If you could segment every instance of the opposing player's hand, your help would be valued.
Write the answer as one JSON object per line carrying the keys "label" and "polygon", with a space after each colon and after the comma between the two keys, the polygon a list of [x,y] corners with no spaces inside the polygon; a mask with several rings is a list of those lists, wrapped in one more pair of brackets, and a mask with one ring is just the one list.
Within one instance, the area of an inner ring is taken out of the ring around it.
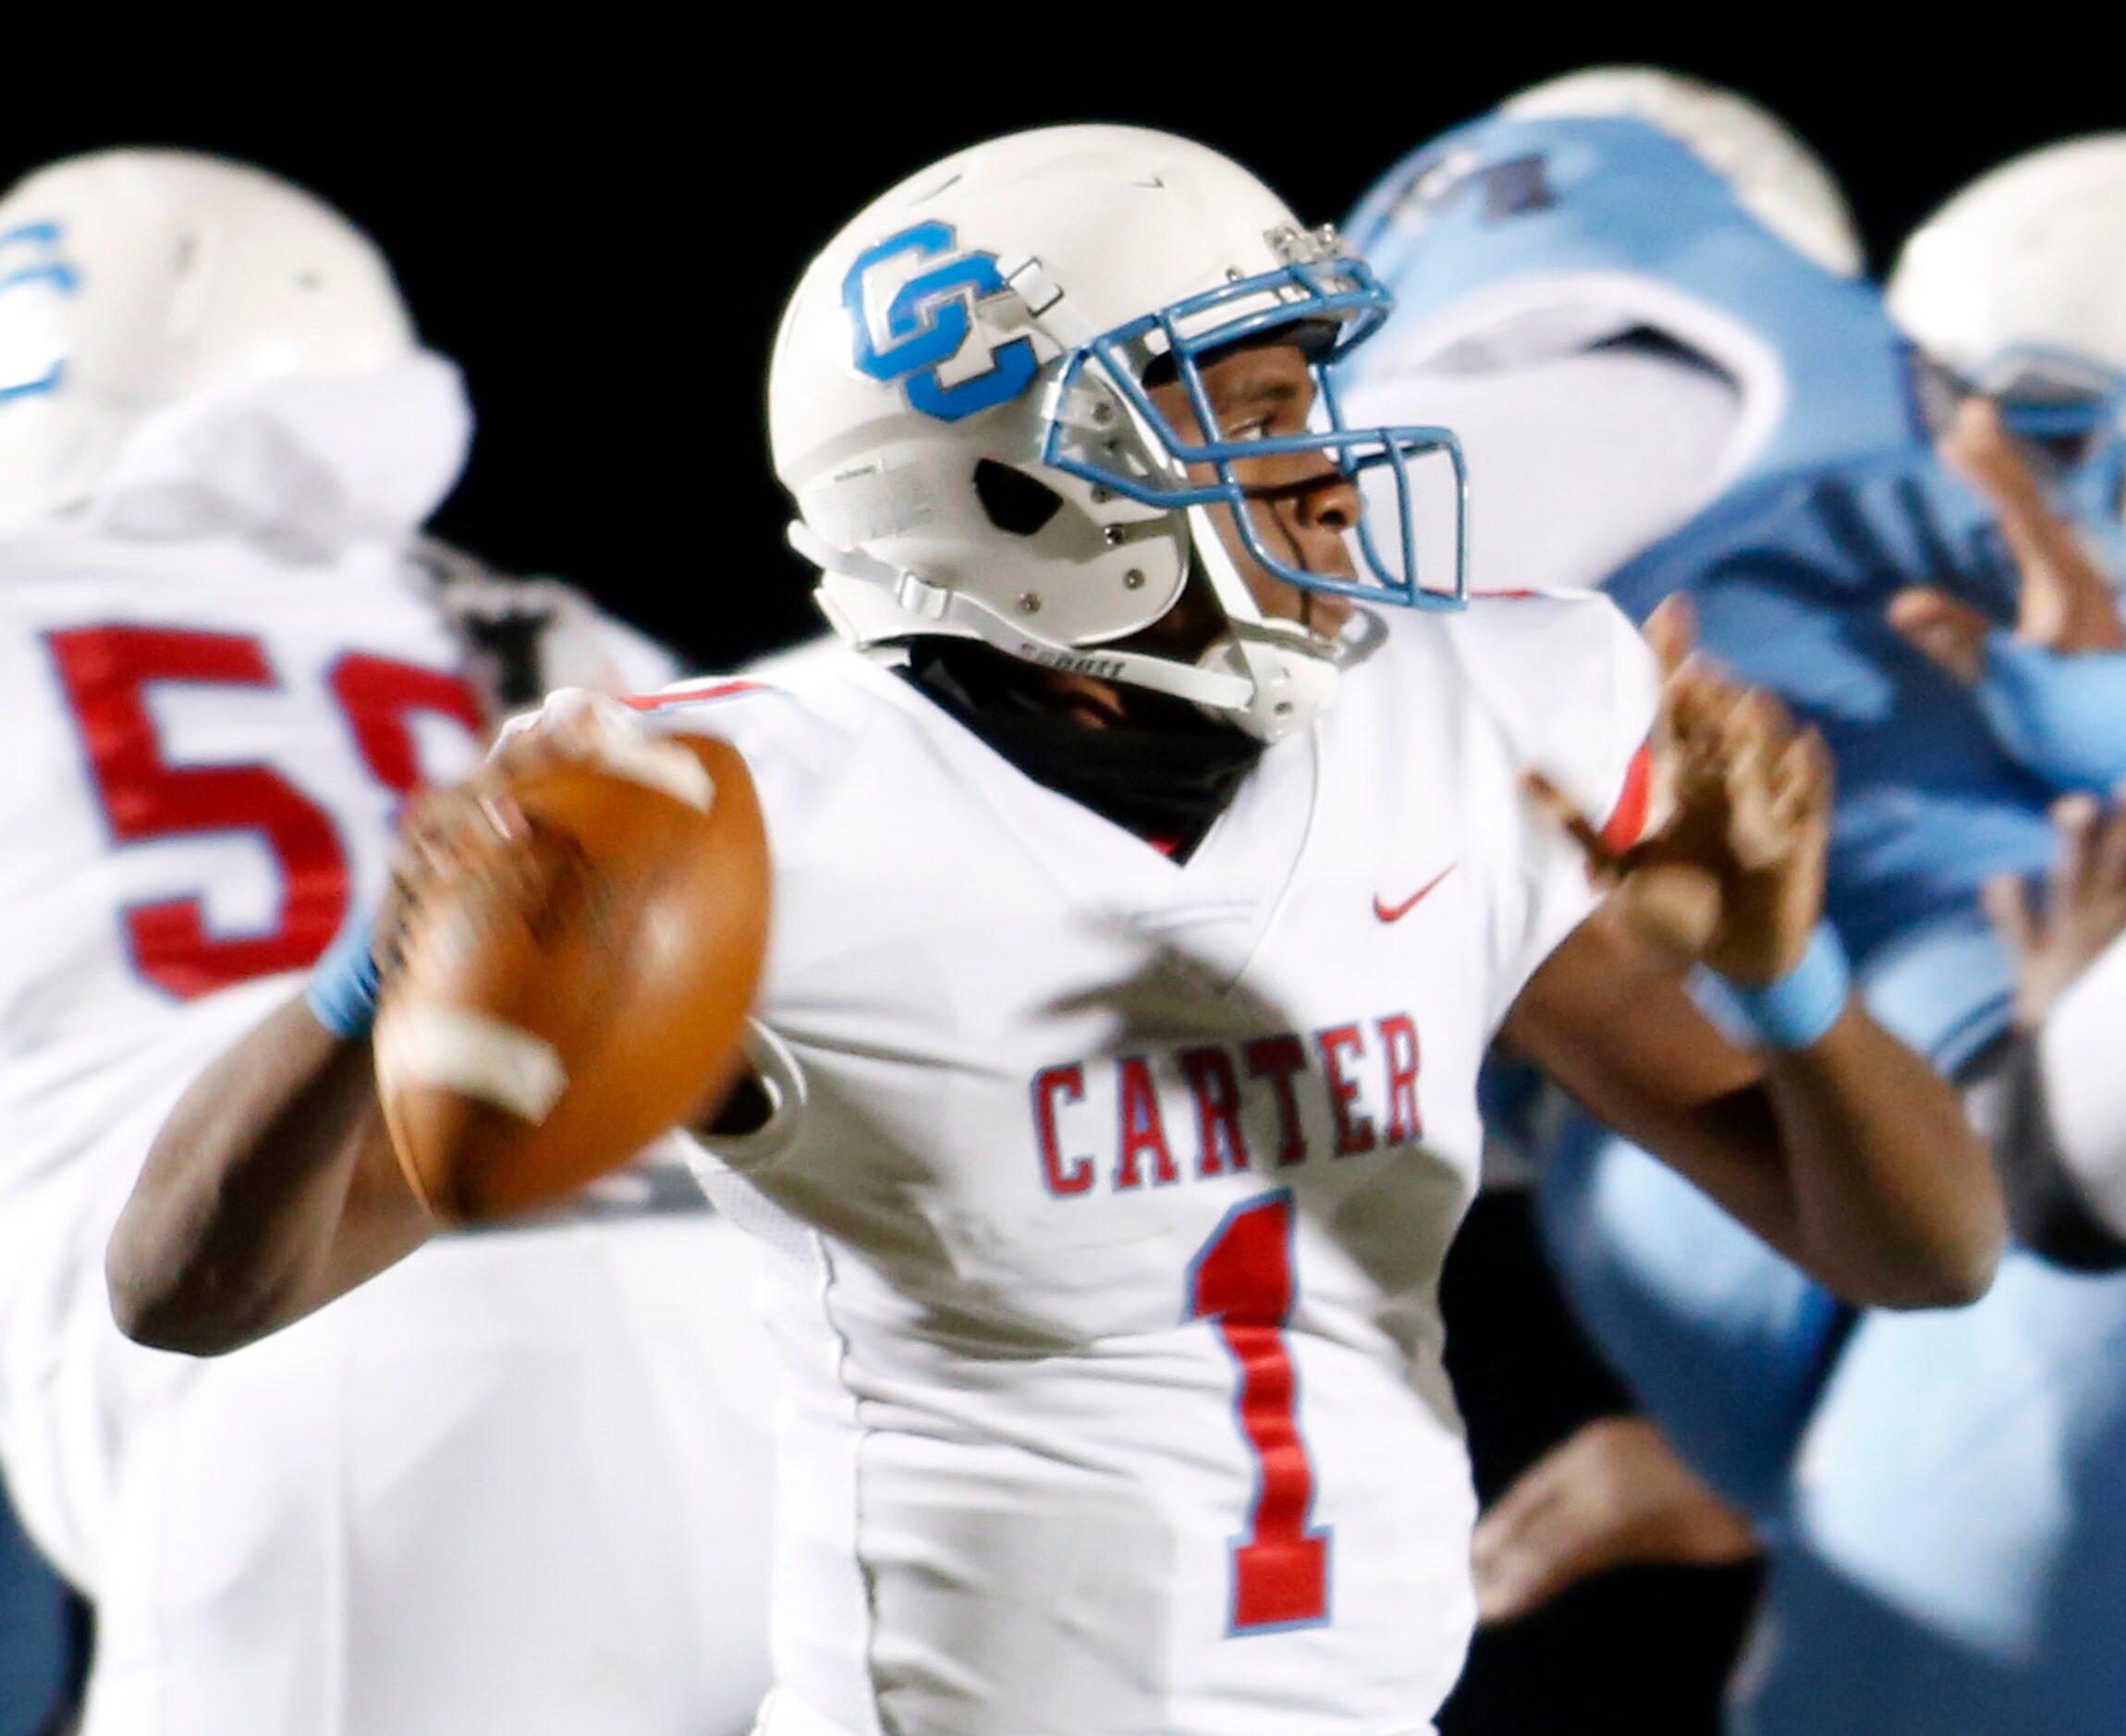
{"label": "opposing player's hand", "polygon": [[2126,931],[2126,789],[2108,812],[2093,797],[2080,794],[2060,800],[2051,811],[2059,843],[2040,908],[2026,882],[2017,875],[1997,876],[1984,887],[1984,906],[2017,966],[2015,1020],[2026,1030],[2039,1026],[2060,994]]}
{"label": "opposing player's hand", "polygon": [[1982,611],[1946,592],[1929,587],[1913,587],[1900,592],[1892,599],[1888,613],[1888,622],[1897,632],[1961,685],[1976,687],[1985,673],[1987,638],[1996,623]]}
{"label": "opposing player's hand", "polygon": [[[2066,520],[2053,510],[2026,458],[2002,423],[1993,400],[1976,395],[1964,400],[1938,447],[1944,461],[1991,506],[2018,570],[2017,641],[2066,655],[2126,650],[2126,628],[2121,627],[2111,589]],[[1986,637],[1994,623],[1980,611],[1940,590],[1912,587],[1892,599],[1888,618],[1901,635],[1960,681],[1974,686],[1985,672]]]}
{"label": "opposing player's hand", "polygon": [[1613,903],[1636,930],[1680,962],[1702,962],[1741,985],[1775,981],[1800,963],[1820,914],[1829,836],[1833,775],[1829,754],[1815,731],[1799,729],[1776,697],[1725,677],[1695,651],[1692,615],[1683,598],[1671,596],[1647,621],[1645,633],[1661,666],[1663,690],[1652,743],[1658,828],[1621,853],[1607,848],[1594,825],[1537,774],[1531,788],[1579,840],[1597,875],[1611,886]]}
{"label": "opposing player's hand", "polygon": [[1608,1418],[1587,1425],[1533,1466],[1481,1520],[1474,1534],[1472,1559],[1480,1617],[1486,1624],[1513,1620],[1534,1611],[1582,1579],[1611,1569],[1633,1564],[1730,1565],[1750,1559],[1758,1547],[1748,1520],[1720,1500],[1675,1455],[1654,1424],[1638,1418]]}

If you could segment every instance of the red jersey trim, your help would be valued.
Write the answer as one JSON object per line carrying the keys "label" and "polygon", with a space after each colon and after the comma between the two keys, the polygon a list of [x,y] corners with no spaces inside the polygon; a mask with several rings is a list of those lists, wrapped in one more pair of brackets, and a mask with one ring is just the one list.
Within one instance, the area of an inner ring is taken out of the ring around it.
{"label": "red jersey trim", "polygon": [[1602,845],[1612,853],[1623,853],[1640,841],[1648,817],[1651,791],[1651,769],[1650,744],[1642,743],[1630,762],[1619,799],[1599,836]]}
{"label": "red jersey trim", "polygon": [[627,697],[621,702],[632,709],[647,712],[671,705],[706,702],[750,692],[774,691],[768,684],[748,680],[727,680],[697,683],[674,691],[654,694]]}

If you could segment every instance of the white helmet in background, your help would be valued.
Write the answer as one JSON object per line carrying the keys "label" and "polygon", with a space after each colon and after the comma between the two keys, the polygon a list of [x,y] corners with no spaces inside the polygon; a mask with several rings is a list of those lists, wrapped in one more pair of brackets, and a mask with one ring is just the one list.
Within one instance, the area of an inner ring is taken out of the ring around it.
{"label": "white helmet in background", "polygon": [[2006,426],[2047,455],[2049,473],[2086,512],[2115,521],[2126,504],[2126,132],[2059,142],[2026,154],[1983,175],[1949,200],[1906,239],[1889,281],[1887,299],[1893,317],[1920,348],[1970,387],[1996,398]]}
{"label": "white helmet in background", "polygon": [[1984,174],[1951,198],[1906,239],[1888,282],[1888,304],[1901,326],[1936,359],[1969,378],[2010,349],[2047,350],[2085,358],[2126,374],[2126,132],[2062,141],[2028,153]]}
{"label": "white helmet in background", "polygon": [[146,416],[202,389],[246,378],[285,373],[363,372],[401,363],[418,353],[413,324],[381,253],[368,238],[324,202],[259,168],[206,155],[163,150],[111,150],[66,160],[32,173],[0,197],[0,526],[18,526],[82,504],[93,495],[128,432]]}
{"label": "white helmet in background", "polygon": [[1733,91],[1664,69],[1642,67],[1598,67],[1570,73],[1530,88],[1500,104],[1500,113],[1524,119],[1631,117],[1654,125],[1686,145],[1728,181],[1739,202],[1766,227],[1822,268],[1842,276],[1857,276],[1864,267],[1864,251],[1848,203],[1827,167],[1796,133],[1763,106]]}
{"label": "white helmet in background", "polygon": [[[1129,127],[1042,128],[974,146],[907,178],[847,226],[809,267],[787,309],[773,357],[768,410],[775,466],[801,514],[790,540],[823,573],[819,600],[837,630],[860,647],[935,633],[975,638],[1012,655],[1182,697],[1267,740],[1301,727],[1327,704],[1345,647],[1262,615],[1219,538],[1214,507],[1230,509],[1255,560],[1295,586],[1410,606],[1458,606],[1465,594],[1460,568],[1460,455],[1442,429],[1343,429],[1325,366],[1380,326],[1389,298],[1330,229],[1306,230],[1269,189],[1223,155],[1184,139]],[[1231,466],[1251,457],[1305,449],[1397,489],[1403,545],[1386,558],[1364,528],[1353,532],[1355,581],[1303,572],[1262,544]],[[1316,431],[1263,440],[1187,443],[1144,389],[1147,370],[1172,369],[1209,420],[1197,364],[1217,348],[1289,329],[1315,339]],[[1166,616],[1198,573],[1224,613],[1228,629],[1198,663],[1117,644]],[[1450,550],[1436,583],[1419,582],[1414,490],[1425,482],[1437,500],[1429,546]],[[1216,482],[1191,483],[1190,464],[1210,467]]]}

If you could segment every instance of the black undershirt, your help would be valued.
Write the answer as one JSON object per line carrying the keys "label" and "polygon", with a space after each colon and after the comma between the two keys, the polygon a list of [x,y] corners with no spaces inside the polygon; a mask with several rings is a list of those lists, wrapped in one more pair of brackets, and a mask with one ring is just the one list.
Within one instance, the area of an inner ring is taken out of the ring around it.
{"label": "black undershirt", "polygon": [[1178,861],[1185,861],[1200,844],[1261,756],[1264,743],[1173,697],[1131,690],[1129,724],[1093,727],[1066,715],[1037,667],[976,642],[938,637],[914,640],[903,677],[1022,774],[1145,839]]}

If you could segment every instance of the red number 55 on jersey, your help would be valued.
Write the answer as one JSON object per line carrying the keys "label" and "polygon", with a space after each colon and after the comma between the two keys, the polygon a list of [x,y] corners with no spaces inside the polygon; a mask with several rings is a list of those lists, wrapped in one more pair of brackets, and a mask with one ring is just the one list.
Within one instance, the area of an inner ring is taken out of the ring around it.
{"label": "red number 55 on jersey", "polygon": [[[249,833],[269,850],[280,880],[280,905],[271,926],[250,935],[216,935],[206,922],[203,886],[181,896],[131,905],[119,913],[128,948],[139,972],[171,996],[187,1000],[262,975],[307,967],[322,953],[348,915],[351,875],[338,827],[327,809],[279,770],[261,763],[173,764],[150,701],[158,687],[207,687],[275,691],[281,687],[263,644],[251,635],[128,624],[91,626],[51,631],[45,638],[79,734],[98,799],[114,842],[124,847],[184,837]],[[420,714],[446,720],[477,740],[483,726],[471,691],[454,674],[352,650],[332,662],[324,682],[371,777],[401,797],[422,781],[413,721]]]}

